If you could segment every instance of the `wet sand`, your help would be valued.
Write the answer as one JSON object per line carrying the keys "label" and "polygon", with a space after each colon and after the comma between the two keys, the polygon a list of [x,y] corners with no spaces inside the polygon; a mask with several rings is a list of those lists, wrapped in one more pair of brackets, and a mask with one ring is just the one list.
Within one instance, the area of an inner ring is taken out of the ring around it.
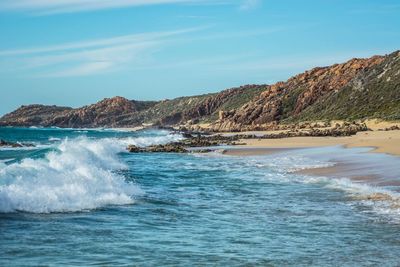
{"label": "wet sand", "polygon": [[[235,156],[252,156],[266,154],[278,153],[286,150],[306,148],[336,146],[340,145],[347,148],[360,147],[371,147],[370,152],[377,152],[400,156],[400,130],[394,130],[392,131],[375,131],[361,132],[354,136],[348,137],[298,137],[278,139],[251,139],[241,140],[245,145],[226,150],[225,154]],[[393,169],[387,170],[392,174],[382,175],[382,171],[378,176],[371,168],[385,169],[385,167],[372,164],[361,164],[358,162],[350,162],[342,160],[337,160],[341,157],[339,154],[336,160],[332,162],[333,166],[328,167],[314,168],[296,171],[296,173],[305,175],[320,176],[336,178],[341,178],[345,177],[357,182],[364,183],[376,186],[392,186],[397,188],[396,192],[400,187],[400,182],[397,175],[393,173]],[[372,199],[376,197],[378,199],[383,197],[382,196],[370,196]]]}
{"label": "wet sand", "polygon": [[263,155],[267,155],[281,152],[291,150],[290,148],[276,148],[256,147],[251,147],[245,148],[241,147],[235,148],[237,147],[232,147],[234,148],[227,149],[222,152],[224,155],[237,156],[248,156]]}

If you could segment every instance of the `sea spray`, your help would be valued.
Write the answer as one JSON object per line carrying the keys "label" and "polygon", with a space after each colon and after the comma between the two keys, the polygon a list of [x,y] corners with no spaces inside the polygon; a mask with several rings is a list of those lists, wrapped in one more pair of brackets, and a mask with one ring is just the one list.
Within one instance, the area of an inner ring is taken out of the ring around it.
{"label": "sea spray", "polygon": [[22,211],[35,213],[70,212],[93,209],[109,205],[116,205],[133,204],[135,196],[143,192],[134,184],[126,182],[124,177],[114,171],[128,168],[118,157],[119,152],[124,152],[127,145],[132,144],[139,146],[145,146],[166,143],[182,139],[182,135],[161,131],[156,135],[136,137],[92,139],[84,136],[76,138],[66,138],[55,145],[55,150],[47,153],[44,158],[37,159],[25,158],[20,162],[7,165],[1,162],[0,171],[0,212],[9,212]]}
{"label": "sea spray", "polygon": [[109,205],[133,204],[135,195],[141,192],[135,184],[125,182],[124,177],[113,172],[115,170],[127,168],[124,164],[119,161],[117,154],[121,148],[120,144],[109,139],[93,141],[82,137],[74,140],[64,140],[55,151],[49,152],[43,159],[25,159],[20,162],[5,166],[0,169],[0,212],[6,212],[23,211],[37,213],[62,212],[69,212],[87,210]]}

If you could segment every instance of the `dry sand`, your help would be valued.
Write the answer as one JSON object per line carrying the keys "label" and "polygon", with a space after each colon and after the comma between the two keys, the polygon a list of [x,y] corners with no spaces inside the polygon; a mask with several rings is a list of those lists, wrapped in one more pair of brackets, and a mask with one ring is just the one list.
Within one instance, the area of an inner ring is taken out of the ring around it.
{"label": "dry sand", "polygon": [[[319,147],[328,146],[343,145],[346,147],[372,147],[374,152],[386,153],[400,156],[400,130],[394,130],[392,131],[376,131],[360,132],[356,135],[349,137],[296,137],[277,139],[250,139],[240,140],[247,145],[239,146],[234,150],[227,150],[225,154],[232,155],[255,155],[250,153],[254,148],[258,148],[257,153],[255,154],[260,154],[261,149],[294,148]],[[267,153],[271,150],[266,150]]]}

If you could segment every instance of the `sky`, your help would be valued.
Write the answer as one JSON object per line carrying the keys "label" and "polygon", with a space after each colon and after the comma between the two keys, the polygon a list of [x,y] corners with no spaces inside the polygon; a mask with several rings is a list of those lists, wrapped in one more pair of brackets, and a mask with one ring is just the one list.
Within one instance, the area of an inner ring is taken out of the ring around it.
{"label": "sky", "polygon": [[340,63],[355,57],[367,57],[377,54],[386,54],[400,49],[400,0],[182,0],[0,0],[0,116],[22,105],[31,104],[50,104],[77,107],[96,102],[106,97],[121,96],[131,99],[144,100],[157,100],[219,91],[224,89],[247,84],[272,84],[313,67]]}

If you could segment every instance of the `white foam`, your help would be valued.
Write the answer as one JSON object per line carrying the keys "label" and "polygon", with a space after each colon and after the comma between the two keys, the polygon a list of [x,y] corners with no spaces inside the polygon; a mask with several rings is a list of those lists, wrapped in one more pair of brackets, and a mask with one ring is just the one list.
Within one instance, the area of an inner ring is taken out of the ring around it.
{"label": "white foam", "polygon": [[10,161],[14,160],[14,158],[9,158],[7,159],[1,159],[0,162],[0,168],[2,168],[2,167],[7,165],[3,164],[5,165],[1,165],[1,163],[6,163]]}
{"label": "white foam", "polygon": [[[398,166],[399,162],[398,158],[390,157],[386,155],[361,153],[366,151],[366,149],[362,149],[355,150],[338,147],[322,148],[291,151],[290,152],[246,158],[245,164],[247,165],[266,170],[264,179],[275,182],[290,183],[317,184],[322,187],[332,190],[339,190],[345,193],[349,198],[349,204],[353,206],[359,206],[368,207],[367,211],[372,212],[392,222],[400,223],[400,193],[389,188],[351,179],[347,177],[335,177],[317,176],[297,174],[293,172],[300,170],[333,166],[334,164],[331,160],[333,157],[343,159],[350,162],[365,163],[369,166],[372,162],[378,166],[384,166],[381,171],[392,170]],[[363,169],[355,168],[363,175],[381,173],[374,169]],[[272,173],[267,170],[273,170]]]}
{"label": "white foam", "polygon": [[135,184],[125,182],[124,177],[111,171],[127,167],[119,161],[116,153],[122,150],[120,144],[111,140],[98,140],[94,141],[84,138],[71,140],[65,140],[58,146],[58,150],[48,153],[44,159],[25,159],[19,163],[15,163],[7,166],[0,166],[0,212],[8,212],[23,211],[37,213],[62,212],[71,212],[98,208],[107,205],[133,204],[133,197],[141,191]]}
{"label": "white foam", "polygon": [[2,147],[1,146],[0,151],[8,151],[25,150],[34,150],[48,148],[51,146],[47,145],[36,145],[34,146],[18,147]]}
{"label": "white foam", "polygon": [[135,145],[141,147],[158,144],[166,144],[166,143],[179,141],[183,139],[182,135],[178,134],[167,134],[165,135],[155,136],[133,137],[123,138],[118,140],[119,144],[126,146],[131,145]]}
{"label": "white foam", "polygon": [[374,186],[369,184],[354,181],[347,178],[335,178],[319,176],[320,177],[308,176],[297,176],[305,183],[315,183],[324,184],[324,187],[335,190],[339,190],[344,192],[354,201],[349,204],[356,205],[361,205],[365,207],[369,207],[369,211],[380,215],[384,215],[386,219],[397,223],[400,222],[400,194],[397,192],[389,190],[383,187]]}
{"label": "white foam", "polygon": [[182,139],[182,135],[166,134],[153,137],[121,138],[90,139],[85,137],[73,139],[66,139],[56,146],[56,150],[49,153],[42,159],[25,159],[18,163],[7,165],[0,163],[0,212],[8,212],[23,211],[37,213],[64,212],[70,212],[94,209],[108,205],[116,205],[133,204],[135,196],[143,192],[135,185],[126,182],[124,177],[113,171],[128,168],[125,164],[121,162],[117,154],[125,150],[127,145],[145,146],[155,144],[166,143]]}

